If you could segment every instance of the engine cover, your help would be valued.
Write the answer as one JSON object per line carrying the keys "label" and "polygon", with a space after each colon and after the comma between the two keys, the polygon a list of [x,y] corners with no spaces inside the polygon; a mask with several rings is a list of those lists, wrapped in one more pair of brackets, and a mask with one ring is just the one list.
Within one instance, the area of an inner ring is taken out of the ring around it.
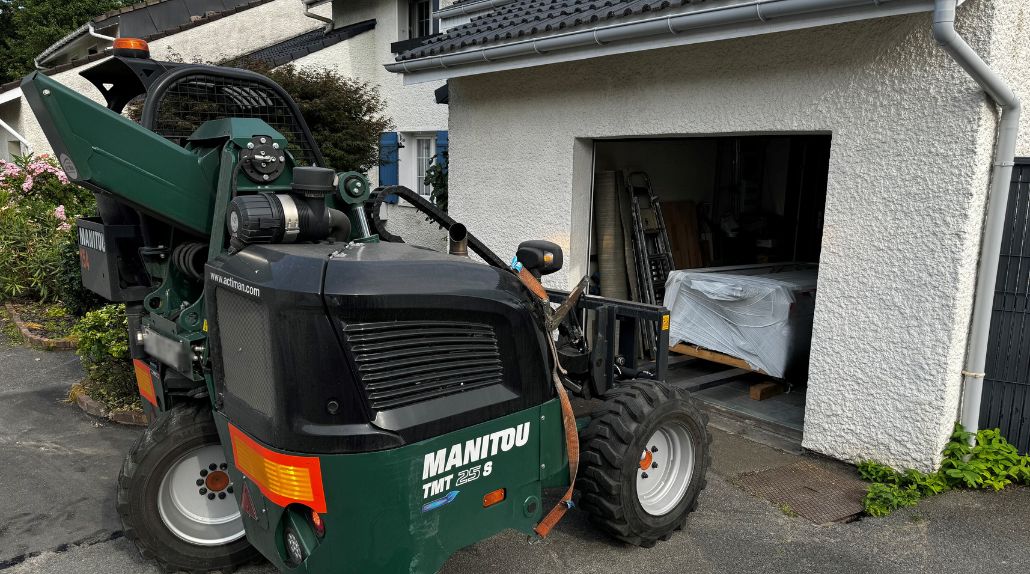
{"label": "engine cover", "polygon": [[205,279],[214,373],[220,407],[230,420],[260,440],[283,449],[316,453],[362,452],[396,447],[458,430],[540,404],[552,397],[546,341],[533,317],[531,296],[513,274],[473,261],[399,243],[360,244],[253,245],[232,256],[222,256],[208,265]]}

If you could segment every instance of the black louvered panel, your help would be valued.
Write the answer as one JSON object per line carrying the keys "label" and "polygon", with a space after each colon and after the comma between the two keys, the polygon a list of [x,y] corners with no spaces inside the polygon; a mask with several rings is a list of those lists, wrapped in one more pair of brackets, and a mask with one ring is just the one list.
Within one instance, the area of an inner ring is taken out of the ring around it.
{"label": "black louvered panel", "polygon": [[436,321],[396,321],[398,322],[354,323],[345,326],[344,332],[358,368],[359,377],[373,409],[383,410],[405,406],[474,389],[503,383],[503,370],[496,336],[490,324]]}

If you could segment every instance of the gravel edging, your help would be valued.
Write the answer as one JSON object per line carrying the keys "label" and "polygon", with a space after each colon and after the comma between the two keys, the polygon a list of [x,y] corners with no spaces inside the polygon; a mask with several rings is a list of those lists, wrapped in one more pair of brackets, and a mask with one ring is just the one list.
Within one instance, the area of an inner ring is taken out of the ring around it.
{"label": "gravel edging", "polygon": [[99,418],[103,418],[121,424],[136,426],[148,426],[148,421],[146,415],[142,412],[128,410],[110,409],[102,403],[90,397],[82,390],[81,385],[77,384],[72,388],[70,399],[85,413]]}
{"label": "gravel edging", "polygon": [[22,336],[30,345],[47,350],[75,350],[77,347],[76,341],[71,338],[53,339],[40,336],[33,334],[25,325],[17,311],[11,303],[7,302],[5,307],[9,315],[19,330]]}

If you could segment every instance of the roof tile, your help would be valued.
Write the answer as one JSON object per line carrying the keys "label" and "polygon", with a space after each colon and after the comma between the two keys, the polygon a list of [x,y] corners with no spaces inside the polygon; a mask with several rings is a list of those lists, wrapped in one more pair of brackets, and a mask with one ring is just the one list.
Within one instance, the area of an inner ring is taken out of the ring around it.
{"label": "roof tile", "polygon": [[472,46],[483,46],[503,43],[508,41],[568,31],[579,27],[594,26],[625,18],[642,15],[647,16],[689,5],[695,5],[711,0],[518,0],[496,7],[488,12],[472,16],[470,22],[452,29],[427,41],[420,46],[398,55],[396,60],[401,61],[456,52]]}

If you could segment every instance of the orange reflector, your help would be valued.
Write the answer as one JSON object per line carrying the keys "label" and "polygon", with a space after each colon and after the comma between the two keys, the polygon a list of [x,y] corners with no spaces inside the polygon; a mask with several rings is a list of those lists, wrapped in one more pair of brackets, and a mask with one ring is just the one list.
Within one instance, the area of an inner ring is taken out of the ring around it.
{"label": "orange reflector", "polygon": [[483,499],[483,506],[484,508],[492,506],[501,502],[505,499],[506,491],[504,488],[501,488],[486,494]]}
{"label": "orange reflector", "polygon": [[153,383],[151,370],[149,365],[140,359],[133,359],[134,369],[138,390],[142,397],[156,407],[158,407]]}
{"label": "orange reflector", "polygon": [[311,510],[311,516],[312,524],[314,528],[316,535],[320,538],[324,536],[325,532],[325,526],[318,512]]}
{"label": "orange reflector", "polygon": [[316,457],[289,455],[275,452],[259,444],[230,423],[229,429],[235,464],[240,471],[257,485],[263,494],[270,500],[281,507],[285,507],[292,503],[301,503],[320,513],[326,513],[326,503],[323,488],[320,466],[320,460]]}
{"label": "orange reflector", "polygon": [[116,50],[120,49],[144,51],[149,53],[149,46],[146,41],[138,38],[116,38],[113,42],[112,48]]}

